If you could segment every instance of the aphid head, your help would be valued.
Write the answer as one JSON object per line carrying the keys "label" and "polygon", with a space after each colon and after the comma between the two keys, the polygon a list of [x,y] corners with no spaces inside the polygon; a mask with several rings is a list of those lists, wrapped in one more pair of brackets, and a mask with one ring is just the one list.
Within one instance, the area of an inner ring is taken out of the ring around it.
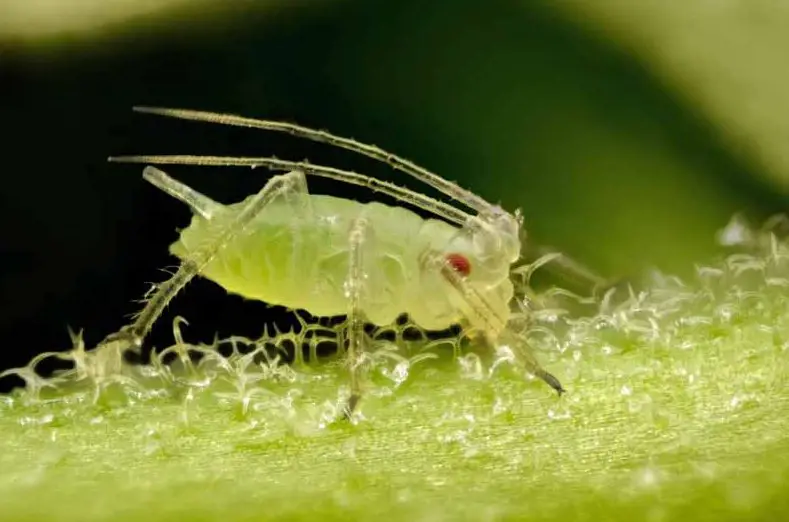
{"label": "aphid head", "polygon": [[491,206],[490,211],[474,217],[469,224],[468,229],[473,247],[474,257],[484,266],[491,270],[499,270],[506,265],[508,267],[519,259],[521,255],[522,217],[519,211],[511,214],[505,211],[498,206]]}
{"label": "aphid head", "polygon": [[510,276],[511,265],[521,257],[521,217],[519,213],[510,214],[498,207],[491,207],[491,211],[474,217],[441,250],[442,261],[451,274],[444,274],[448,281],[458,289],[456,308],[464,310],[469,326],[482,332],[491,339],[495,339],[508,320],[510,313],[510,304],[514,291]]}
{"label": "aphid head", "polygon": [[493,299],[507,299],[508,295],[501,295],[501,285],[509,279],[511,265],[521,257],[521,225],[522,219],[520,213],[511,214],[494,205],[489,212],[472,217],[460,231],[446,244],[441,247],[445,263],[478,292],[489,295]]}

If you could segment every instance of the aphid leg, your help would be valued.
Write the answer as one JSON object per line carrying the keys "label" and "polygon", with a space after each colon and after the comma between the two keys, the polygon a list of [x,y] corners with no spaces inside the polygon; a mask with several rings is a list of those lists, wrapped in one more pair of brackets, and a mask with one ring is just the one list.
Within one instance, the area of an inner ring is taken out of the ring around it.
{"label": "aphid leg", "polygon": [[[526,339],[522,336],[516,336],[513,342],[514,346],[510,346],[516,357],[516,361],[527,371],[547,384],[560,395],[566,392],[558,378],[544,369],[535,356]],[[495,349],[494,343],[487,337],[483,336],[484,341],[491,349]]]}
{"label": "aphid leg", "polygon": [[347,278],[345,282],[345,291],[349,301],[349,309],[347,323],[347,330],[349,342],[348,349],[346,356],[349,368],[351,393],[343,413],[344,419],[350,419],[362,396],[361,385],[364,352],[366,337],[364,329],[365,320],[361,302],[365,279],[364,263],[365,241],[368,223],[363,214],[353,221],[349,235],[349,262]]}
{"label": "aphid leg", "polygon": [[188,186],[174,179],[161,170],[152,166],[148,166],[144,170],[142,175],[144,179],[167,194],[185,203],[189,206],[193,213],[199,215],[208,220],[210,220],[223,206]]}
{"label": "aphid leg", "polygon": [[[238,236],[243,233],[248,225],[275,199],[303,189],[306,185],[303,172],[293,171],[286,174],[273,176],[257,194],[249,199],[232,220],[218,230],[212,239],[196,248],[185,257],[177,270],[170,279],[155,286],[154,290],[145,298],[145,306],[135,317],[133,322],[105,338],[99,345],[106,345],[114,342],[121,343],[120,349],[141,348],[143,340],[166,307],[176,294],[208,265],[216,256],[223,249]],[[148,168],[144,171],[147,179],[155,178],[157,187],[167,187],[167,192],[181,199],[187,200],[177,193],[180,184],[158,169]]]}
{"label": "aphid leg", "polygon": [[[580,262],[564,253],[547,246],[535,246],[524,247],[523,260],[528,264],[538,263],[541,271],[545,271],[560,279],[566,285],[579,288],[590,294],[594,294],[598,292],[603,292],[612,285],[613,281],[604,277]],[[550,262],[542,264],[541,259],[550,258]]]}
{"label": "aphid leg", "polygon": [[[504,322],[473,287],[467,284],[461,275],[445,260],[437,259],[441,261],[440,269],[442,274],[451,285],[457,290],[464,300],[467,307],[468,321],[472,328],[480,331],[487,345],[494,347],[495,340],[490,338],[487,332],[502,332],[505,326]],[[512,346],[518,362],[530,373],[544,381],[560,395],[566,391],[557,378],[545,370],[537,360],[527,342],[522,336],[516,335],[515,342],[516,346]]]}

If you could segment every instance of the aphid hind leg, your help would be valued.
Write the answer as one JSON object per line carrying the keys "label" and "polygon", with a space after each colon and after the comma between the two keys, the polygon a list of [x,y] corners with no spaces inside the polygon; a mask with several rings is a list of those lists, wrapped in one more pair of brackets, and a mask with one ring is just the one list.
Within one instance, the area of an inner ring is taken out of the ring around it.
{"label": "aphid hind leg", "polygon": [[[133,322],[105,338],[100,344],[121,343],[120,349],[140,349],[144,339],[171,300],[196,276],[200,274],[213,259],[230,243],[238,236],[243,233],[249,224],[275,199],[304,189],[306,185],[303,172],[293,171],[285,174],[272,177],[258,193],[249,199],[233,218],[214,234],[212,238],[193,250],[182,261],[179,267],[171,278],[155,286],[144,298],[145,306],[135,317]],[[155,175],[157,180],[156,186],[175,187],[178,183],[157,168],[155,172],[146,169],[145,173]]]}
{"label": "aphid hind leg", "polygon": [[193,213],[201,216],[206,219],[211,219],[223,206],[185,184],[174,179],[161,170],[155,167],[149,166],[144,169],[143,176],[144,179],[167,194],[183,202],[189,206]]}
{"label": "aphid hind leg", "polygon": [[343,418],[349,419],[355,410],[362,396],[362,379],[364,350],[367,339],[364,329],[365,319],[362,304],[363,293],[365,289],[365,241],[368,230],[368,223],[363,214],[353,220],[349,236],[349,260],[347,277],[345,283],[345,289],[349,302],[349,308],[347,322],[348,349],[346,355],[346,360],[349,368],[350,384],[350,395],[347,403],[343,411]]}

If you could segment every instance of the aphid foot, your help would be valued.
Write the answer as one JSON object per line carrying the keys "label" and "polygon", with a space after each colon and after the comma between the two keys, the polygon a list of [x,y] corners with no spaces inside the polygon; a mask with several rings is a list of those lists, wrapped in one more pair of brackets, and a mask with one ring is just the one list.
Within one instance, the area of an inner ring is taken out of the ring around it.
{"label": "aphid foot", "polygon": [[542,370],[536,371],[536,376],[543,380],[545,382],[557,392],[559,396],[566,392],[559,380],[554,376],[546,371]]}
{"label": "aphid foot", "polygon": [[346,405],[343,409],[342,418],[344,420],[349,420],[355,411],[358,404],[362,396],[356,394],[352,394],[347,401]]}
{"label": "aphid foot", "polygon": [[106,345],[110,343],[118,343],[123,345],[125,349],[132,349],[139,350],[142,346],[142,337],[136,333],[133,328],[129,326],[125,326],[119,330],[105,337],[99,344],[99,346]]}

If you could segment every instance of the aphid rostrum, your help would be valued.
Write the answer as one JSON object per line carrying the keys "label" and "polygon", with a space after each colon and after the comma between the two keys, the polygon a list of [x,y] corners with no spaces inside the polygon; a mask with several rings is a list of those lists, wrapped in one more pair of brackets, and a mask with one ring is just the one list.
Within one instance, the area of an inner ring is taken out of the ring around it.
{"label": "aphid rostrum", "polygon": [[[362,395],[359,360],[365,345],[364,323],[387,326],[405,312],[416,325],[428,330],[440,330],[460,323],[466,334],[476,336],[495,347],[508,327],[514,290],[509,271],[521,256],[522,219],[519,211],[512,213],[407,160],[372,145],[290,123],[183,109],[136,107],[135,111],[170,117],[281,132],[347,149],[386,163],[436,189],[472,211],[465,211],[430,197],[381,180],[331,167],[267,157],[227,157],[184,155],[129,156],[111,157],[109,161],[154,164],[263,167],[286,173],[272,176],[259,192],[234,205],[219,204],[152,166],[145,167],[143,177],[165,192],[189,205],[195,216],[170,249],[182,262],[172,277],[156,287],[133,322],[103,341],[119,341],[138,348],[169,301],[194,277],[200,274],[236,294],[295,309],[304,309],[316,316],[347,315],[348,360],[351,394],[344,414],[351,415]],[[367,187],[433,214],[439,219],[425,219],[406,208],[308,193],[306,178],[318,176]],[[521,366],[560,393],[565,392],[558,379],[542,368],[522,336],[516,334],[513,349]]]}

